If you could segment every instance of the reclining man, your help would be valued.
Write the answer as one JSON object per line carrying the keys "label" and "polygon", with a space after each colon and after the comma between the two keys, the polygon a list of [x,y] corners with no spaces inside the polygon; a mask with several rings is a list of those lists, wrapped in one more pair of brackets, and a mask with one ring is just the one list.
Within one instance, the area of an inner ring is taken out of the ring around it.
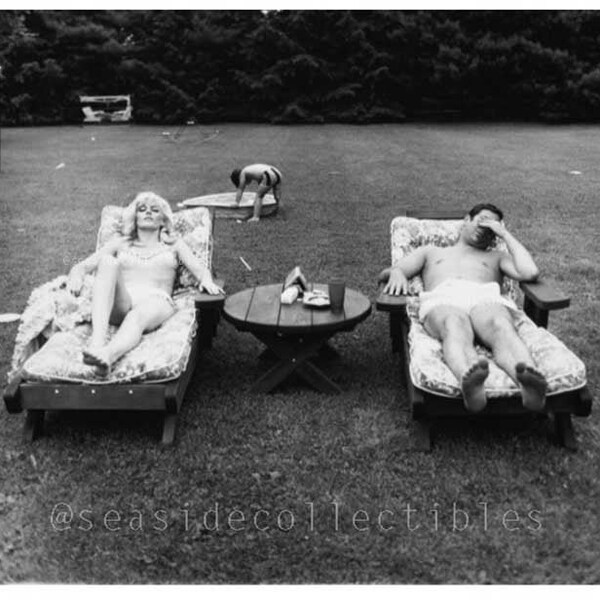
{"label": "reclining man", "polygon": [[[529,251],[504,227],[502,211],[492,204],[477,204],[466,215],[456,245],[446,248],[423,246],[406,256],[395,266],[384,271],[389,278],[383,292],[393,295],[407,294],[409,279],[420,274],[425,285],[420,297],[419,318],[429,334],[441,341],[444,360],[460,382],[466,408],[475,413],[486,407],[485,381],[489,373],[488,360],[479,357],[474,347],[475,336],[492,350],[495,363],[509,374],[521,389],[523,405],[530,410],[538,411],[544,408],[547,383],[543,375],[535,368],[533,358],[516,331],[511,311],[517,308],[511,300],[500,295],[500,286],[504,275],[519,281],[535,280],[540,273]],[[496,236],[505,241],[509,253],[490,248]]]}

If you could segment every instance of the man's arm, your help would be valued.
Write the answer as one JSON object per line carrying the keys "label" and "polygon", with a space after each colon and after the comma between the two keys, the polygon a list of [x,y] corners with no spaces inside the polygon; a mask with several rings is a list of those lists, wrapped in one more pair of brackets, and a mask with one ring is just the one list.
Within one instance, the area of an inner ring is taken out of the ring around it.
{"label": "man's arm", "polygon": [[491,219],[481,220],[480,224],[490,229],[500,238],[504,240],[510,254],[502,254],[499,263],[500,270],[505,275],[519,281],[529,281],[537,279],[539,275],[539,270],[533,258],[529,252],[512,234],[508,232],[503,223]]}
{"label": "man's arm", "polygon": [[408,280],[422,272],[426,263],[428,251],[428,247],[419,247],[414,251],[401,259],[398,263],[389,269],[389,279],[383,290],[384,293],[394,295],[407,294],[408,290]]}

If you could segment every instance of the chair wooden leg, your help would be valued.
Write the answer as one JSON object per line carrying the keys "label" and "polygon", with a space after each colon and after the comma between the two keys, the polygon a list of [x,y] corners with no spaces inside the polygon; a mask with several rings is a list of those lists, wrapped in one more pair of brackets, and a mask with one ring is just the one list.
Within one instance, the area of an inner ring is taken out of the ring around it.
{"label": "chair wooden leg", "polygon": [[424,452],[430,452],[432,449],[432,438],[431,423],[429,420],[419,419],[413,419],[411,425],[411,432],[413,449]]}
{"label": "chair wooden leg", "polygon": [[392,347],[392,352],[397,353],[401,352],[402,348],[401,329],[401,322],[402,316],[396,313],[389,313],[389,329]]}
{"label": "chair wooden leg", "polygon": [[163,418],[163,429],[161,443],[164,445],[171,445],[174,441],[178,415],[169,413]]}
{"label": "chair wooden leg", "polygon": [[23,430],[23,439],[27,442],[31,442],[43,434],[43,424],[45,412],[44,410],[27,410],[25,422]]}
{"label": "chair wooden leg", "polygon": [[573,451],[577,450],[577,442],[575,436],[571,417],[570,413],[555,413],[554,417],[555,419],[555,425],[556,433],[561,444],[568,449]]}

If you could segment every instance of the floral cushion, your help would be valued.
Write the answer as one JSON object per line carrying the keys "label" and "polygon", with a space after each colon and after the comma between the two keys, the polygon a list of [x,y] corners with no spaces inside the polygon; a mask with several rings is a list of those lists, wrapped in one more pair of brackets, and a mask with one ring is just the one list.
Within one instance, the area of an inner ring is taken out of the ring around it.
{"label": "floral cushion", "polygon": [[[195,309],[193,294],[183,293],[174,298],[177,309],[173,316],[161,325],[158,329],[143,336],[140,344],[126,354],[114,364],[108,377],[99,377],[94,367],[84,364],[82,358],[82,350],[88,346],[91,329],[90,323],[81,324],[69,330],[57,332],[34,354],[24,363],[22,371],[26,380],[38,382],[55,382],[60,381],[77,383],[108,384],[151,381],[155,382],[172,380],[180,376],[187,364],[196,329]],[[116,328],[111,327],[110,335],[114,334]]]}
{"label": "floral cushion", "polygon": [[[177,312],[155,331],[144,335],[139,345],[130,351],[115,364],[109,377],[99,379],[94,368],[83,364],[81,350],[86,347],[91,331],[90,316],[93,276],[86,276],[81,294],[76,298],[66,291],[66,276],[60,276],[40,286],[33,291],[21,318],[8,379],[20,373],[29,381],[64,381],[100,384],[139,381],[161,381],[177,378],[185,368],[196,329],[195,308],[190,288],[198,284],[187,268],[180,267],[174,293]],[[174,213],[174,231],[180,235],[200,260],[210,269],[213,248],[211,211],[204,207],[200,207]],[[97,238],[98,249],[119,232],[123,207],[107,206],[102,211],[101,223]],[[39,340],[45,338],[49,340],[39,349]]]}
{"label": "floral cushion", "polygon": [[[546,377],[548,384],[547,396],[581,388],[586,384],[586,369],[582,361],[549,331],[536,325],[520,310],[516,323],[517,331],[532,355],[536,366]],[[409,337],[410,359],[410,373],[412,382],[417,388],[450,397],[461,397],[459,382],[443,360],[441,343],[427,333],[412,309]],[[477,354],[487,357],[490,363],[490,373],[486,381],[486,389],[488,396],[495,397],[511,395],[520,391],[513,380],[493,362],[490,351],[482,346],[476,346]]]}
{"label": "floral cushion", "polygon": [[[412,382],[418,388],[449,397],[459,397],[461,393],[459,382],[443,360],[441,343],[427,333],[418,318],[419,302],[418,295],[423,288],[421,277],[415,277],[409,283],[409,293],[415,294],[408,299],[407,313],[411,321],[409,336],[410,363],[409,368]],[[545,329],[537,326],[520,310],[515,321],[518,333],[531,353],[537,367],[548,380],[548,396],[583,387],[586,382],[586,372],[584,363],[552,334]],[[392,264],[396,264],[401,258],[420,246],[430,244],[444,247],[454,244],[458,238],[462,220],[433,220],[398,217],[391,223],[391,238]],[[518,392],[518,388],[509,376],[494,363],[489,350],[481,346],[476,346],[477,353],[490,360],[490,374],[486,380],[486,392],[491,397],[505,396]],[[501,292],[515,301],[518,296],[516,282],[506,277]],[[501,243],[498,248],[503,249]]]}
{"label": "floral cushion", "polygon": [[[173,221],[175,233],[180,236],[208,269],[213,268],[211,263],[213,239],[212,234],[212,215],[207,207],[199,207],[180,211],[173,213]],[[124,207],[108,205],[102,209],[100,229],[98,233],[96,249],[100,248],[116,235],[120,234],[122,217]],[[197,285],[197,281],[188,269],[180,264],[175,285],[175,290],[185,287]]]}

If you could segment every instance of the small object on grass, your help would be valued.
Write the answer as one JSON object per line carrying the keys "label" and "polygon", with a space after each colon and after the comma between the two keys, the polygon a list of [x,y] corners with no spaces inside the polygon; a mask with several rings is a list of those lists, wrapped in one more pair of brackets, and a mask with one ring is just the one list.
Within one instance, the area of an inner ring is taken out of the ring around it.
{"label": "small object on grass", "polygon": [[252,271],[252,269],[248,263],[246,262],[244,258],[240,256],[239,258],[240,260],[244,265],[247,269],[248,271]]}
{"label": "small object on grass", "polygon": [[13,322],[19,320],[21,315],[17,313],[3,313],[5,314],[0,314],[0,323],[8,323]]}
{"label": "small object on grass", "polygon": [[220,134],[220,130],[216,129],[214,133],[206,137],[202,140],[200,141],[204,142],[212,140]]}
{"label": "small object on grass", "polygon": [[59,164],[55,167],[55,170],[61,169],[65,167],[65,163],[63,162]]}
{"label": "small object on grass", "polygon": [[93,136],[91,138],[92,143],[93,142],[97,139]]}
{"label": "small object on grass", "polygon": [[167,137],[170,136],[170,132],[168,131],[164,131],[163,130],[162,135]]}
{"label": "small object on grass", "polygon": [[34,455],[32,454],[30,454],[30,460],[32,464],[33,468],[37,470],[37,462]]}
{"label": "small object on grass", "polygon": [[574,175],[581,175],[582,173],[581,171],[573,170],[569,171],[569,174]]}

